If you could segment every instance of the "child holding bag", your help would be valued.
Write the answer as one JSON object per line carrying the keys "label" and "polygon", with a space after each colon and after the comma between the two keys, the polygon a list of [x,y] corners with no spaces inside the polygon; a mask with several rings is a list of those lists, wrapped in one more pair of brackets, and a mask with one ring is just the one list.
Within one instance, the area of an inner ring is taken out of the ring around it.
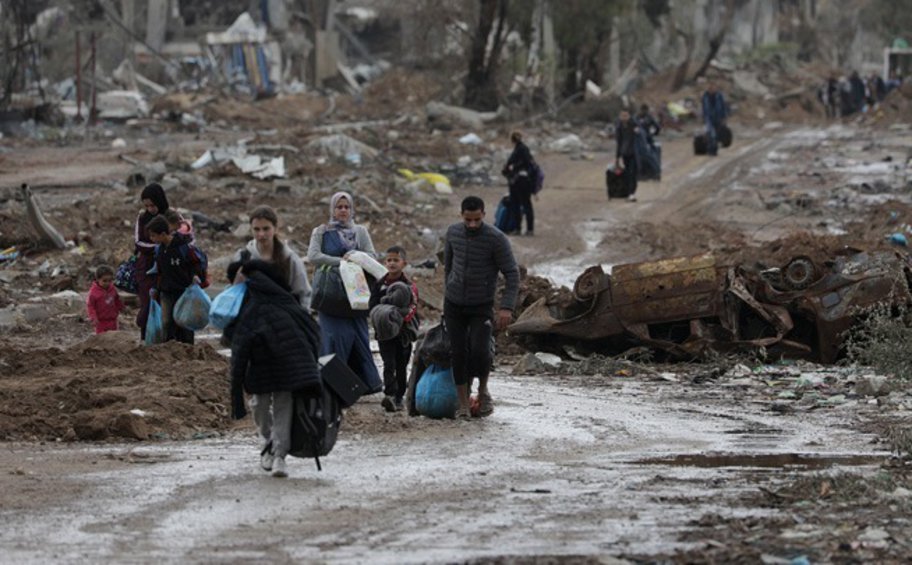
{"label": "child holding bag", "polygon": [[174,321],[173,314],[175,305],[185,290],[192,284],[205,280],[205,271],[202,265],[200,252],[190,243],[189,236],[176,232],[172,232],[167,220],[161,216],[157,216],[148,222],[147,229],[150,239],[160,246],[155,256],[155,265],[157,272],[155,291],[162,310],[162,325],[166,341],[175,339],[181,343],[194,344],[194,331],[179,327]]}

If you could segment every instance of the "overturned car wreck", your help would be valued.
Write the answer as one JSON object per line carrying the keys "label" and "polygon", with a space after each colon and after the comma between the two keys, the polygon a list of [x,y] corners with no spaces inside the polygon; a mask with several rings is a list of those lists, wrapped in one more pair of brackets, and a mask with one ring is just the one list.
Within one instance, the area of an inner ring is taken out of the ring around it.
{"label": "overturned car wreck", "polygon": [[795,257],[779,268],[757,269],[718,264],[711,254],[614,266],[610,275],[599,266],[589,268],[575,281],[572,304],[559,306],[540,299],[525,310],[509,330],[546,349],[571,343],[593,351],[616,353],[634,346],[646,346],[679,359],[699,358],[710,351],[721,352],[765,348],[768,354],[781,357],[804,358],[827,363],[836,361],[842,352],[846,332],[871,308],[879,304],[896,307],[912,304],[912,263],[907,256],[891,251],[866,252],[851,249],[821,264],[805,256]]}

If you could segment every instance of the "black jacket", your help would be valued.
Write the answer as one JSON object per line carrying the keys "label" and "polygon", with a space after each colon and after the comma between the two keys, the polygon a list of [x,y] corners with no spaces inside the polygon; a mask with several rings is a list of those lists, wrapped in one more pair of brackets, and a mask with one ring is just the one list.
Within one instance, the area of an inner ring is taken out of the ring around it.
{"label": "black jacket", "polygon": [[171,293],[181,293],[193,283],[193,276],[199,277],[201,281],[205,277],[196,248],[190,243],[191,237],[180,233],[175,233],[170,244],[159,249],[155,259],[158,269],[158,277],[156,287],[159,291]]}
{"label": "black jacket", "polygon": [[254,394],[289,391],[320,390],[321,382],[318,358],[320,347],[320,336],[318,324],[307,314],[294,297],[262,272],[252,272],[247,280],[247,296],[236,321],[231,342],[232,356],[231,379],[235,418],[244,416],[243,402],[237,402],[241,390]]}
{"label": "black jacket", "polygon": [[515,143],[514,149],[501,172],[509,179],[511,183],[519,176],[530,177],[533,159],[530,150],[522,141]]}
{"label": "black jacket", "polygon": [[468,230],[463,222],[451,225],[447,230],[444,254],[445,274],[445,299],[459,306],[478,306],[494,303],[498,274],[502,272],[506,280],[506,285],[501,300],[500,308],[513,310],[519,290],[519,271],[508,239],[500,230],[486,223],[482,223],[481,228],[474,231]]}
{"label": "black jacket", "polygon": [[635,155],[635,137],[636,133],[635,128],[637,127],[635,122],[632,118],[624,122],[619,120],[616,124],[615,130],[616,144],[616,158],[620,158],[625,156],[630,157]]}

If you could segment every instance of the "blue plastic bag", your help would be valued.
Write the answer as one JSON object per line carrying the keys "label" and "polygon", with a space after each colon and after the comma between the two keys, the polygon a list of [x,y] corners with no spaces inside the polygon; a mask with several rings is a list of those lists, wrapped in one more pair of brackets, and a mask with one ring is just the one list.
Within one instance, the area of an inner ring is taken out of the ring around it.
{"label": "blue plastic bag", "polygon": [[458,405],[457,391],[451,369],[441,367],[435,364],[430,364],[419,380],[415,392],[415,406],[418,412],[430,418],[454,418]]}
{"label": "blue plastic bag", "polygon": [[207,326],[209,322],[209,314],[211,306],[211,301],[208,296],[199,285],[194,283],[187,287],[174,306],[173,317],[175,323],[181,327],[193,331],[201,330]]}
{"label": "blue plastic bag", "polygon": [[160,304],[154,299],[150,299],[149,313],[146,325],[145,340],[145,345],[153,345],[165,342],[165,336],[162,321],[162,314]]}
{"label": "blue plastic bag", "polygon": [[216,328],[223,329],[227,327],[237,316],[240,310],[247,287],[246,282],[242,282],[228,287],[213,299],[209,313],[209,323]]}

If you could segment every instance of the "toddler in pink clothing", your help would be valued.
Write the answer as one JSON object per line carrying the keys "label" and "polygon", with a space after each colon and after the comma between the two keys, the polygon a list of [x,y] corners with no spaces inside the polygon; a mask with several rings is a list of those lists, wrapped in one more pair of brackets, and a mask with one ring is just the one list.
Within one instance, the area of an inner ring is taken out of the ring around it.
{"label": "toddler in pink clothing", "polygon": [[102,265],[95,270],[95,279],[89,292],[86,303],[88,317],[93,322],[96,335],[108,331],[116,331],[118,327],[118,315],[124,308],[117,291],[113,284],[114,274],[112,267]]}

